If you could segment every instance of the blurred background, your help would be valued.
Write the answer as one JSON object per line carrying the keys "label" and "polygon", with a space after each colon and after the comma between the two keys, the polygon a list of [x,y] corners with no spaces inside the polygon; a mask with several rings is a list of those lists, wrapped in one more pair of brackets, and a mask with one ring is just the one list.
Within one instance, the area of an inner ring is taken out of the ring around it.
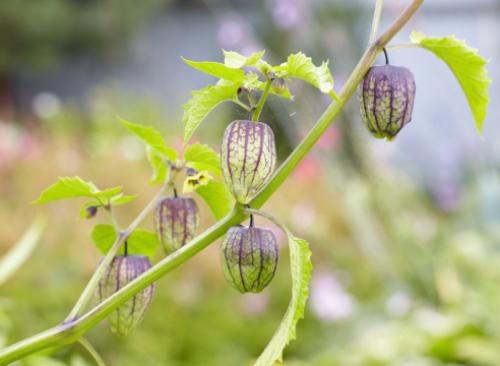
{"label": "blurred background", "polygon": [[[179,58],[222,61],[221,48],[246,54],[265,48],[267,61],[280,64],[288,54],[302,50],[317,63],[328,58],[338,91],[362,53],[368,37],[374,0],[141,0],[1,0],[0,5],[0,255],[12,248],[38,214],[46,217],[49,225],[30,258],[0,289],[0,347],[50,327],[64,318],[95,268],[99,256],[88,235],[94,222],[79,219],[79,201],[66,201],[35,208],[29,203],[58,176],[78,175],[102,187],[123,185],[125,192],[141,198],[116,211],[123,226],[129,223],[157,190],[146,183],[150,173],[141,142],[126,133],[114,116],[158,127],[173,146],[181,146],[181,106],[190,97],[190,90],[202,88],[213,80],[187,67]],[[298,338],[284,352],[287,366],[383,365],[500,365],[500,167],[499,86],[492,83],[491,102],[482,138],[476,131],[473,118],[456,80],[444,64],[422,49],[401,49],[390,52],[391,62],[411,68],[418,85],[413,120],[392,143],[372,138],[361,123],[356,97],[351,100],[341,117],[265,207],[312,245],[314,269],[306,319],[298,324]],[[158,282],[155,300],[138,330],[123,340],[111,334],[105,321],[87,335],[109,365],[184,365],[201,366],[250,365],[271,337],[288,304],[290,283],[287,245],[281,235],[282,257],[276,279],[262,294],[241,296],[228,286],[222,276],[217,243]],[[434,36],[457,35],[488,59],[491,79],[500,78],[500,3],[496,0],[429,0],[393,43],[406,42],[412,29]],[[284,159],[326,107],[328,100],[305,84],[297,82],[290,86],[296,96],[294,103],[271,98],[261,118],[271,124],[277,136],[280,160]],[[244,114],[231,105],[223,105],[210,115],[196,134],[196,138],[217,148],[225,125]],[[20,366],[93,365],[86,352],[77,345],[25,359]],[[383,29],[403,8],[408,1],[386,0],[382,24]],[[200,200],[204,228],[213,223],[211,214]],[[143,227],[153,227],[150,217]]]}

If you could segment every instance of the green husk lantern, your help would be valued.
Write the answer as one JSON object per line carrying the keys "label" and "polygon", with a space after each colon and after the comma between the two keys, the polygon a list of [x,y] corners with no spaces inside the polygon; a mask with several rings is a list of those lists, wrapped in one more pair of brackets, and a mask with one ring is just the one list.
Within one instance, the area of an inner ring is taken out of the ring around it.
{"label": "green husk lantern", "polygon": [[[140,255],[118,255],[113,259],[99,283],[98,287],[96,291],[96,296],[99,303],[115,293],[146,271],[152,266],[148,257]],[[108,317],[112,332],[120,336],[126,336],[129,332],[135,328],[142,319],[148,307],[152,300],[155,289],[155,284],[152,284],[121,305],[112,313]]]}
{"label": "green husk lantern", "polygon": [[254,227],[235,226],[229,229],[224,238],[222,243],[220,252],[224,275],[227,281],[241,293],[250,292],[256,293],[260,292],[270,283],[274,276],[277,266],[279,255],[279,249],[275,236],[270,230]]}
{"label": "green husk lantern", "polygon": [[226,128],[221,146],[221,162],[224,178],[227,185],[238,202],[245,204],[249,203],[255,195],[269,180],[274,170],[276,162],[276,152],[274,135],[272,130],[267,124],[248,120],[235,120]]}
{"label": "green husk lantern", "polygon": [[159,240],[166,253],[169,254],[178,249],[195,237],[199,222],[199,215],[198,208],[195,201],[189,197],[182,197],[164,197],[159,202],[155,214],[155,225]]}
{"label": "green husk lantern", "polygon": [[416,88],[413,75],[407,68],[390,65],[385,65],[381,66],[375,66],[370,69],[364,79],[359,91],[359,97],[362,120],[371,133],[378,138],[385,138],[392,140],[406,124],[408,124],[411,120]]}

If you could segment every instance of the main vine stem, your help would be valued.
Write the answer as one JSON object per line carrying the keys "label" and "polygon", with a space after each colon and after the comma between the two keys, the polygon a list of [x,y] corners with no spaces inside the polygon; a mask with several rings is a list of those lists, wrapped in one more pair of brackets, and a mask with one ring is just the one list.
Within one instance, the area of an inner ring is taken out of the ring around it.
{"label": "main vine stem", "polygon": [[[103,319],[123,303],[170,271],[182,264],[208,246],[222,235],[231,227],[242,222],[248,215],[243,212],[244,207],[237,204],[230,213],[183,247],[166,257],[140,276],[94,308],[77,319],[71,320],[16,343],[0,351],[0,365],[4,365],[27,356],[41,350],[61,346],[75,341],[88,330]],[[425,0],[413,0],[410,4],[380,37],[370,44],[339,94],[339,100],[331,103],[307,135],[299,144],[276,172],[268,183],[257,195],[250,204],[251,208],[258,209],[263,205],[286,179],[313,147],[324,132],[340,113],[383,48],[409,20]]]}

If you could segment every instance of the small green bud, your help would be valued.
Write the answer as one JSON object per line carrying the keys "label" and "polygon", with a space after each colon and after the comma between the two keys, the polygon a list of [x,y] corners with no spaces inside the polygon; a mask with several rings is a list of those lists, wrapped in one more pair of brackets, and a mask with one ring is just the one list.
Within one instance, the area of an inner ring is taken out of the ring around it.
{"label": "small green bud", "polygon": [[280,94],[284,93],[287,89],[286,81],[282,78],[277,78],[273,80],[272,84],[272,88],[275,93]]}

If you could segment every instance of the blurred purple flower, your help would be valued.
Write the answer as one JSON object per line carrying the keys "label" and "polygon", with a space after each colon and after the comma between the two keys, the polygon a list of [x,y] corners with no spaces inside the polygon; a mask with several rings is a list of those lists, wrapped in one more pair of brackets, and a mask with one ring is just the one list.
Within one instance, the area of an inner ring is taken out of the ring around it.
{"label": "blurred purple flower", "polygon": [[275,23],[278,28],[286,29],[299,28],[305,25],[306,9],[302,1],[298,0],[268,0],[269,6],[271,10],[272,16]]}
{"label": "blurred purple flower", "polygon": [[228,50],[234,50],[246,55],[259,51],[264,48],[256,39],[251,24],[246,21],[246,19],[235,12],[226,12],[219,19],[217,35],[218,40],[221,46]]}
{"label": "blurred purple flower", "polygon": [[318,271],[313,275],[311,285],[311,308],[316,317],[324,321],[333,322],[348,318],[352,315],[355,309],[356,305],[354,298],[350,294],[349,295],[338,281],[333,273],[325,269]]}
{"label": "blurred purple flower", "polygon": [[220,44],[224,47],[232,49],[241,42],[243,38],[245,33],[244,26],[240,20],[235,16],[229,16],[223,19],[219,26],[217,34]]}
{"label": "blurred purple flower", "polygon": [[455,183],[451,181],[443,181],[436,183],[432,190],[432,195],[434,200],[436,204],[442,211],[449,212],[457,209],[460,204],[461,198],[461,191]]}

